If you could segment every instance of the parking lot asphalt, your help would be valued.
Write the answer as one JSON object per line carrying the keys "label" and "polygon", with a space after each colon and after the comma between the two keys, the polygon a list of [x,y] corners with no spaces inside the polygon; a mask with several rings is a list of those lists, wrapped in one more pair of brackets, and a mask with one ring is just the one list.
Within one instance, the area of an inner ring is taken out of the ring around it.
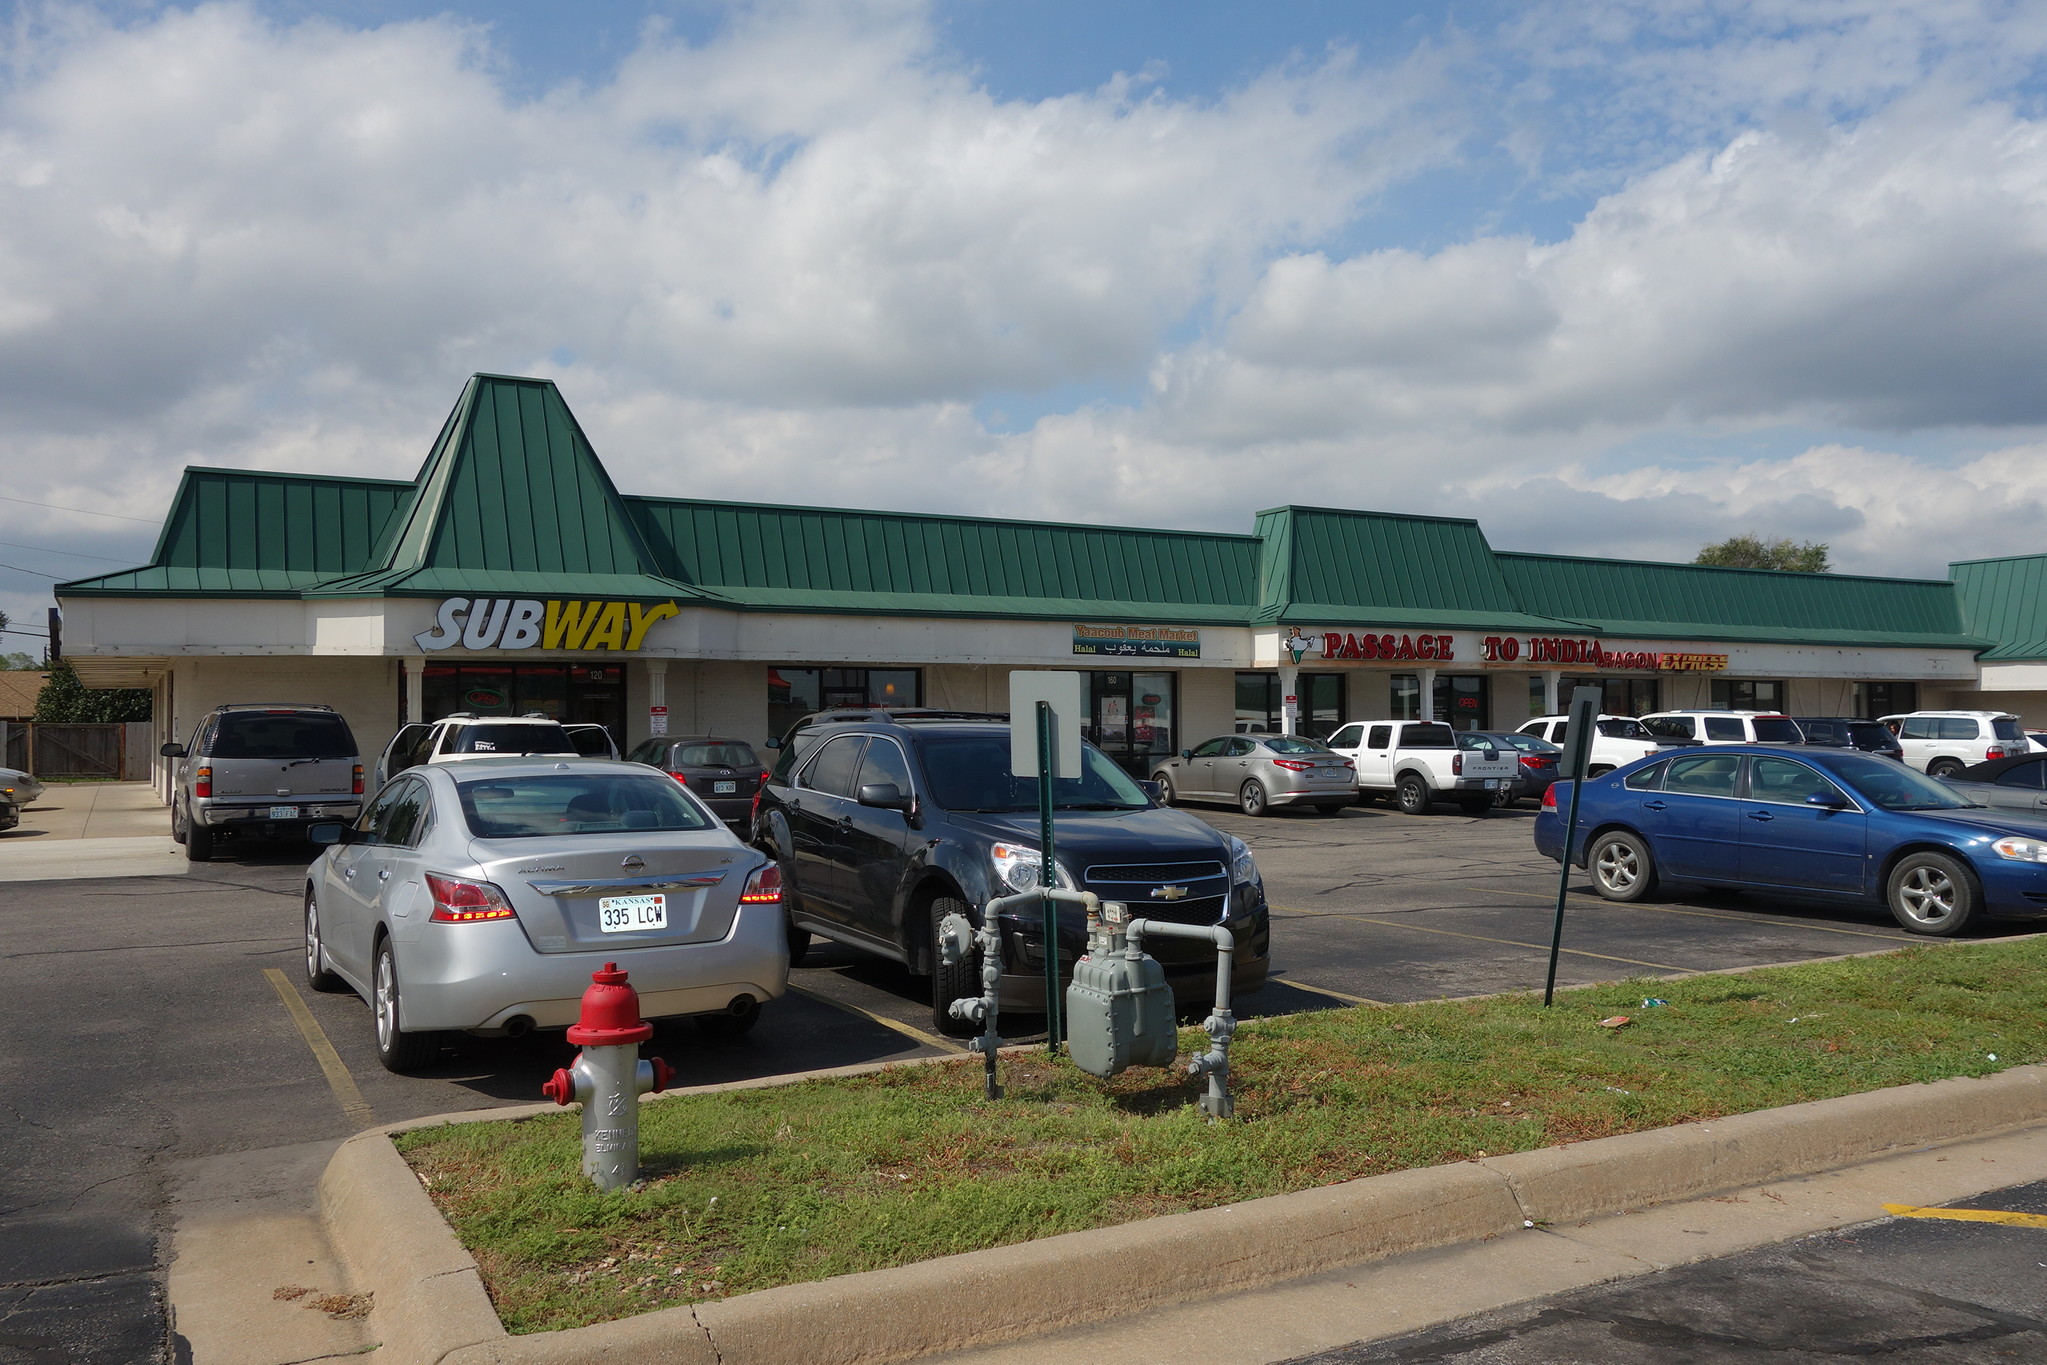
{"label": "parking lot asphalt", "polygon": [[1909,1365],[2002,1365],[2047,1359],[2047,1186],[2034,1182],[1954,1202],[1967,1211],[2032,1214],[2033,1224],[2013,1226],[1939,1216],[1898,1217],[1519,1305],[1425,1331],[1300,1358],[1290,1365],[1634,1365],[1649,1360],[1690,1365],[1806,1365],[1850,1358]]}
{"label": "parking lot asphalt", "polygon": [[[193,867],[188,875],[0,883],[0,954],[9,988],[0,994],[0,1360],[50,1358],[87,1365],[157,1359],[167,1340],[161,1290],[166,1212],[186,1159],[336,1139],[371,1123],[536,1100],[543,1079],[573,1054],[559,1035],[463,1042],[418,1076],[390,1076],[375,1061],[368,1008],[352,994],[316,995],[301,983],[300,902],[304,851],[286,849]],[[1532,852],[1527,809],[1472,819],[1452,812],[1415,818],[1379,807],[1251,820],[1221,809],[1196,813],[1256,848],[1274,907],[1273,982],[1237,1004],[1245,1016],[1541,987],[1557,868]],[[1621,908],[1591,898],[1577,877],[1566,926],[1563,984],[1797,960],[1885,948],[1909,940],[1878,911],[1697,894]],[[663,1029],[654,1043],[688,1085],[957,1050],[934,1036],[920,987],[897,966],[823,943],[748,1038],[713,1043],[686,1026]],[[1016,1014],[1006,1035],[1021,1041],[1041,1021]]]}

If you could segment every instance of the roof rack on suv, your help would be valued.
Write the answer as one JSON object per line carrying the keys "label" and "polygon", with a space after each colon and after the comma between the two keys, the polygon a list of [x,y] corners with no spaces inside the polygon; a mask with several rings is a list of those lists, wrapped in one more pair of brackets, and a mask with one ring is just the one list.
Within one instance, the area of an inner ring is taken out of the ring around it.
{"label": "roof rack on suv", "polygon": [[262,710],[322,711],[332,712],[334,708],[327,704],[295,702],[291,703],[225,703],[212,709],[219,711],[247,709]]}

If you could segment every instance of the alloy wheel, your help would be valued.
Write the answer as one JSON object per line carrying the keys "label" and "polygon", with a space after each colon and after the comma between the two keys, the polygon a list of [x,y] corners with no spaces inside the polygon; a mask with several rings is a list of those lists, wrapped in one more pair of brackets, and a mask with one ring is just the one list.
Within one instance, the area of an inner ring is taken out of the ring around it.
{"label": "alloy wheel", "polygon": [[379,954],[376,967],[374,994],[375,1025],[379,1047],[389,1051],[398,1033],[398,1003],[393,960],[388,950]]}
{"label": "alloy wheel", "polygon": [[1945,922],[1955,911],[1956,889],[1953,879],[1937,867],[1922,865],[1910,869],[1899,881],[1897,894],[1902,912],[1916,923],[1935,927]]}
{"label": "alloy wheel", "polygon": [[1612,840],[1600,847],[1596,860],[1596,870],[1602,886],[1611,892],[1627,892],[1638,882],[1641,874],[1640,862],[1633,848],[1618,840]]}
{"label": "alloy wheel", "polygon": [[321,952],[316,901],[308,894],[305,905],[305,934],[306,976],[309,981],[316,979],[322,972]]}

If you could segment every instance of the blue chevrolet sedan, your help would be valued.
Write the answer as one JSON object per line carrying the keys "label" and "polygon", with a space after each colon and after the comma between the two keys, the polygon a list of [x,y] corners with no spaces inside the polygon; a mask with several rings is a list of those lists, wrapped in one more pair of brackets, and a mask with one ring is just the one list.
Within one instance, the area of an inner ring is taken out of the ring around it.
{"label": "blue chevrolet sedan", "polygon": [[[1620,902],[1644,899],[1665,879],[1733,888],[1784,891],[1862,901],[1881,900],[1907,931],[1930,936],[1951,936],[1979,917],[2047,917],[2047,817],[1985,807],[1895,760],[1861,753],[1727,744],[1642,760],[1586,782],[1571,861],[1588,869],[1599,895]],[[1560,858],[1572,784],[1564,780],[1546,794],[1533,831],[1537,850],[1553,860]]]}

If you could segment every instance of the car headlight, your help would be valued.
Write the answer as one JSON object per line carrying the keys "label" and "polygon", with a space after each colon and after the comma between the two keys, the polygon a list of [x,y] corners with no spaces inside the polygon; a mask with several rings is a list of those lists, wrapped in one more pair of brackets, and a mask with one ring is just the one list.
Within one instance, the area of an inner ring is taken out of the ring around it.
{"label": "car headlight", "polygon": [[2010,860],[2047,863],[2047,841],[2020,837],[2006,837],[1993,843],[1992,848],[1999,856]]}
{"label": "car headlight", "polygon": [[1225,834],[1231,857],[1232,885],[1254,884],[1260,882],[1260,876],[1251,848],[1237,836]]}
{"label": "car headlight", "polygon": [[[998,879],[1016,894],[1038,890],[1041,884],[1042,859],[1038,850],[998,843],[991,849],[991,858]],[[1056,885],[1062,889],[1074,890],[1074,882],[1064,867],[1058,867]]]}

